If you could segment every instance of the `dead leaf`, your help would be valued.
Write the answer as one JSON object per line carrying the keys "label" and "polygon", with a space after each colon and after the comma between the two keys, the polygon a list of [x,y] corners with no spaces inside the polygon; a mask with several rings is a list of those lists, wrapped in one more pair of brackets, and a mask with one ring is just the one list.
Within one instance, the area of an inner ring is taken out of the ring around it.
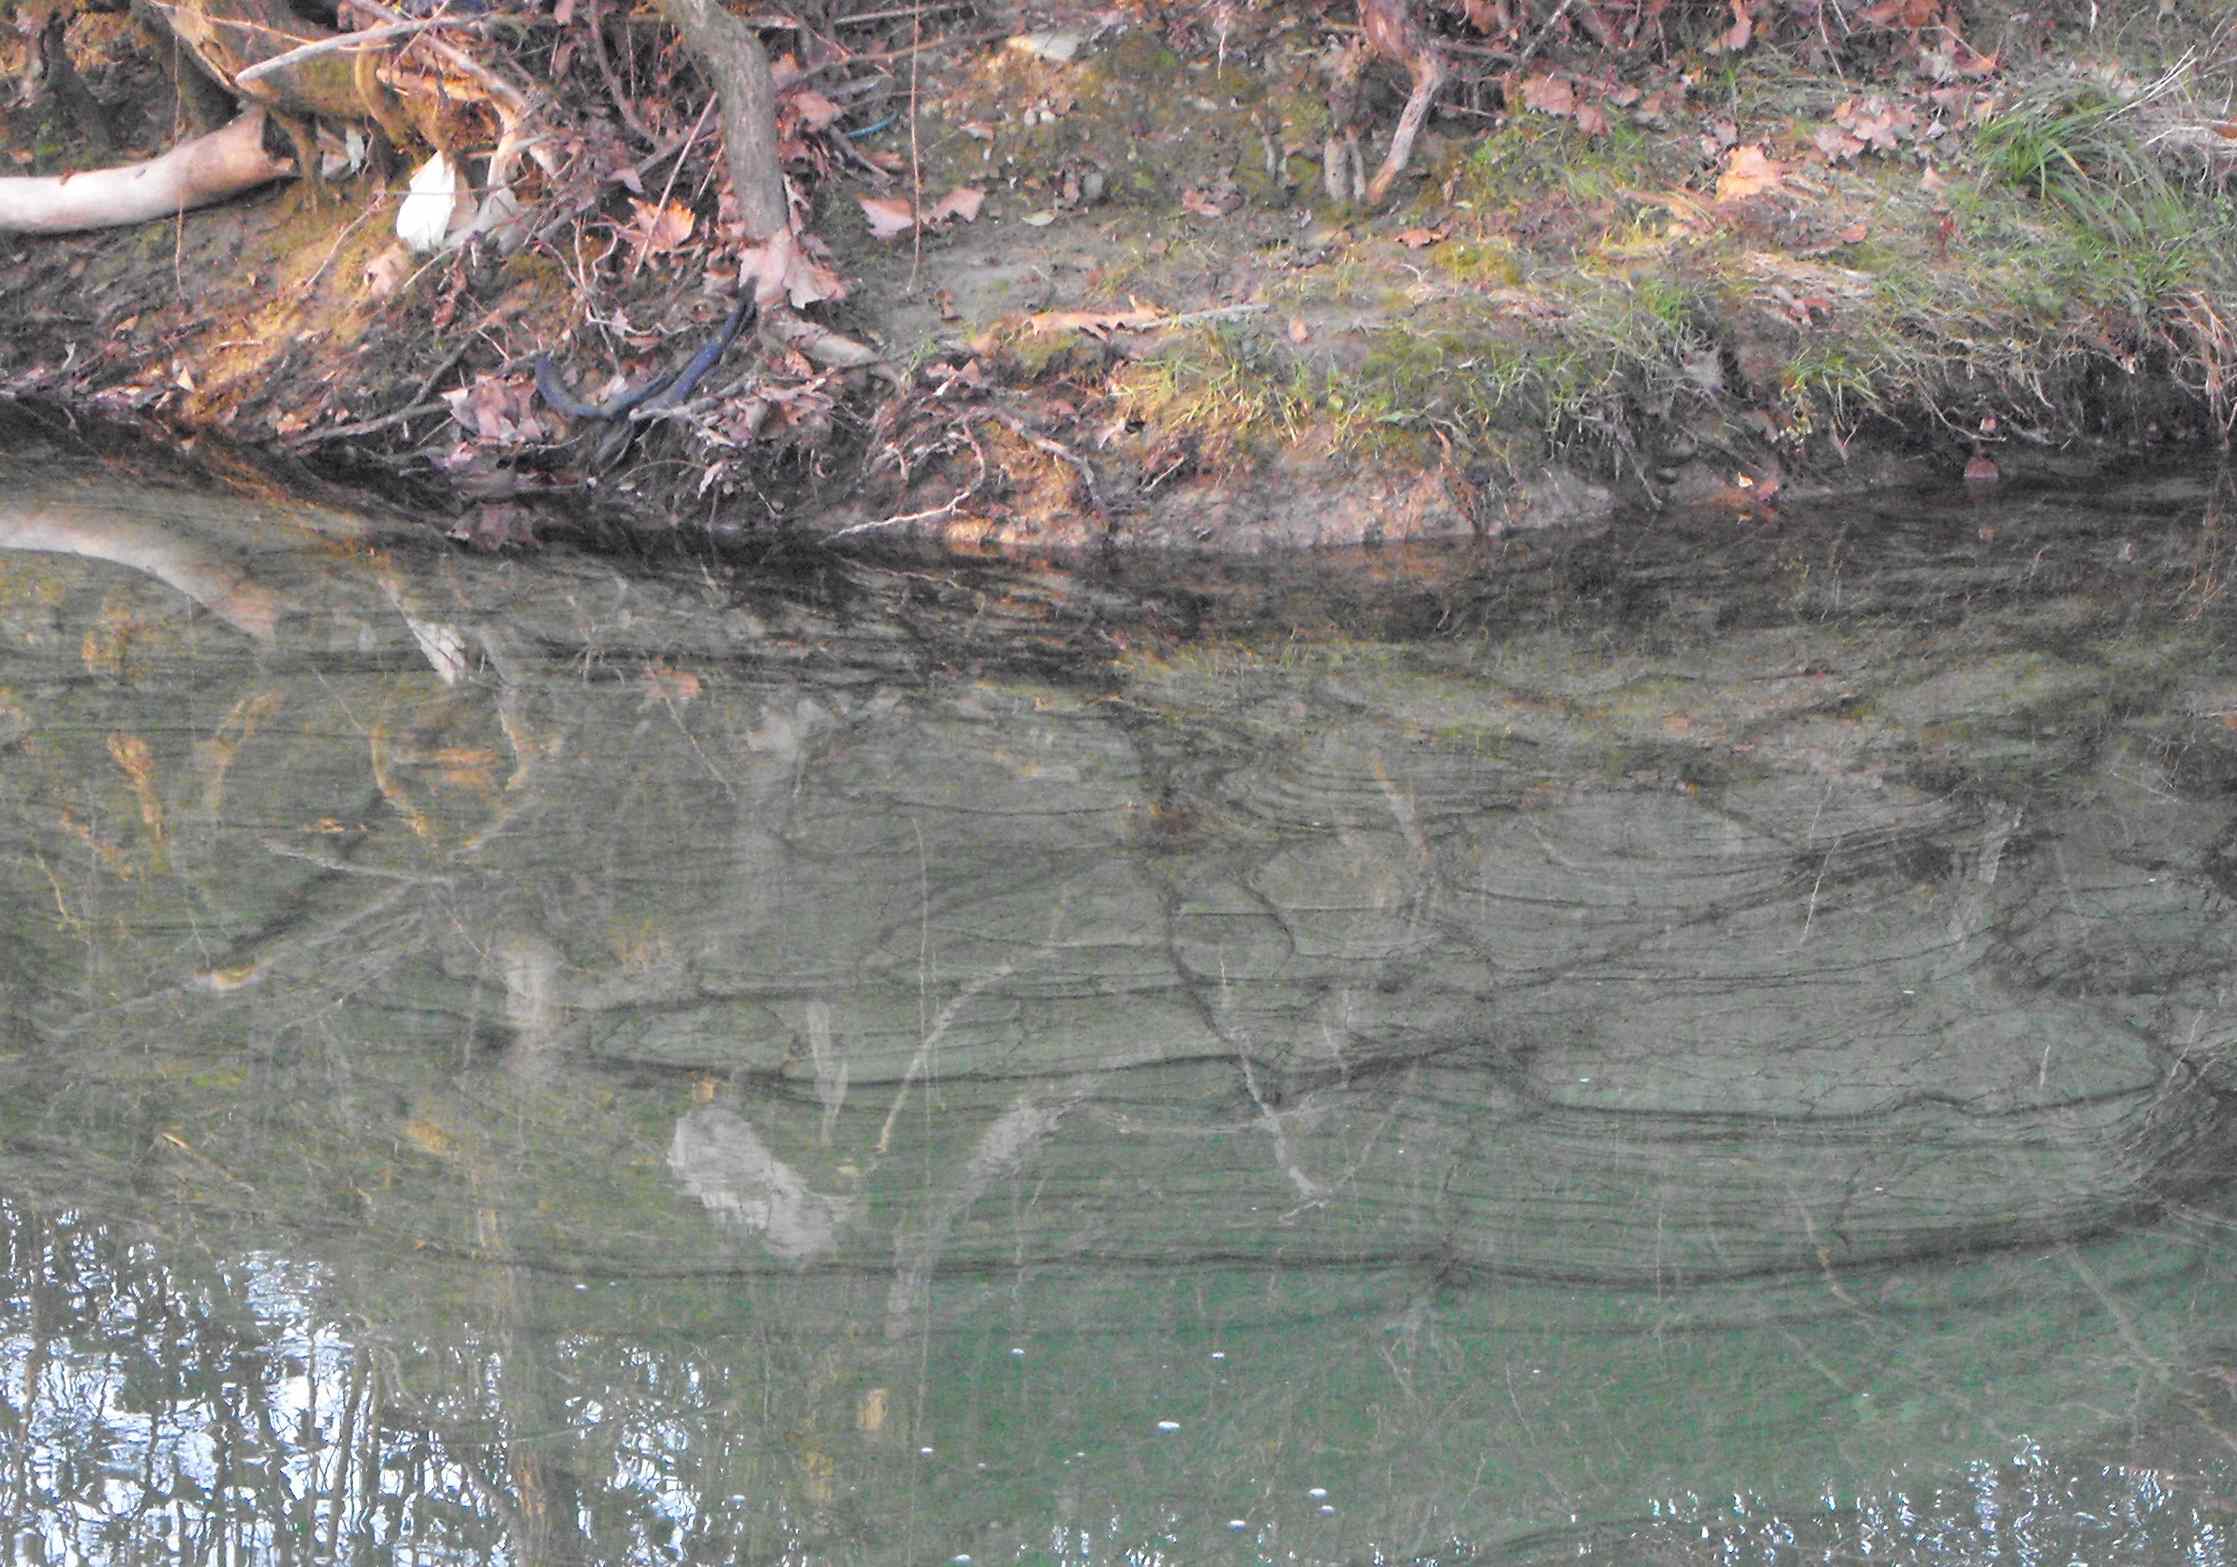
{"label": "dead leaf", "polygon": [[836,104],[822,95],[804,88],[797,88],[787,95],[784,101],[811,129],[822,129],[838,119],[844,111]]}
{"label": "dead leaf", "polygon": [[1832,164],[1857,157],[1865,150],[1866,144],[1862,139],[1836,126],[1819,127],[1813,137],[1813,147]]}
{"label": "dead leaf", "polygon": [[1209,192],[1201,188],[1190,187],[1183,190],[1180,200],[1183,210],[1195,215],[1215,219],[1225,216],[1225,211]]}
{"label": "dead leaf", "polygon": [[1029,331],[1039,334],[1073,331],[1081,331],[1100,338],[1115,329],[1139,330],[1159,325],[1166,319],[1165,314],[1153,308],[1137,306],[1129,310],[1074,310],[1041,312],[1027,318],[1026,324]]}
{"label": "dead leaf", "polygon": [[1912,105],[1891,103],[1883,97],[1874,96],[1861,101],[1853,99],[1844,100],[1836,109],[1833,117],[1836,123],[1875,150],[1886,153],[1896,152],[1902,139],[1916,135],[1918,114]]}
{"label": "dead leaf", "polygon": [[1683,105],[1684,89],[1680,87],[1657,87],[1640,99],[1634,112],[1635,119],[1659,125],[1666,122],[1670,115]]}
{"label": "dead leaf", "polygon": [[1310,329],[1301,317],[1292,317],[1288,323],[1287,334],[1293,344],[1304,345],[1311,337]]}
{"label": "dead leaf", "polygon": [[661,254],[676,250],[689,239],[696,226],[696,217],[686,205],[672,201],[660,206],[631,197],[635,215],[629,230],[631,242],[641,255]]}
{"label": "dead leaf", "polygon": [[965,222],[974,222],[984,202],[984,192],[974,187],[962,186],[951,191],[936,204],[929,215],[928,222],[939,223],[951,217],[959,218]]}
{"label": "dead leaf", "polygon": [[1734,18],[1732,25],[1711,45],[1712,50],[1730,52],[1746,49],[1752,38],[1753,17],[1740,0],[1731,0],[1731,8]]}
{"label": "dead leaf", "polygon": [[1575,108],[1574,89],[1566,79],[1549,74],[1526,78],[1522,86],[1523,106],[1528,109],[1558,116],[1572,115]]}
{"label": "dead leaf", "polygon": [[1738,200],[1770,190],[1775,187],[1786,171],[1785,167],[1770,158],[1758,143],[1734,148],[1729,156],[1725,173],[1719,177],[1716,193],[1718,202]]}
{"label": "dead leaf", "polygon": [[1870,5],[1858,14],[1857,20],[1867,26],[1901,28],[1914,31],[1932,24],[1935,19],[1939,0],[1882,0],[1879,4]]}
{"label": "dead leaf", "polygon": [[1400,232],[1394,236],[1397,241],[1411,249],[1418,249],[1441,242],[1446,236],[1446,231],[1443,227],[1433,228],[1413,227]]}
{"label": "dead leaf", "polygon": [[389,298],[409,276],[413,266],[413,258],[400,242],[392,244],[364,268],[364,290],[369,300],[378,301]]}
{"label": "dead leaf", "polygon": [[797,310],[819,301],[843,299],[848,291],[845,284],[833,270],[811,258],[802,237],[789,229],[757,245],[740,251],[741,279],[752,278],[757,299],[767,304],[783,297]]}
{"label": "dead leaf", "polygon": [[1984,484],[1997,482],[2001,477],[1999,467],[1987,453],[1976,451],[1970,459],[1964,472],[1965,482],[1972,484]]}
{"label": "dead leaf", "polygon": [[916,223],[913,207],[906,198],[859,196],[858,201],[866,215],[874,238],[882,240],[890,239],[909,231]]}
{"label": "dead leaf", "polygon": [[525,440],[544,439],[550,432],[533,398],[533,384],[525,377],[514,380],[479,373],[471,385],[442,393],[454,421],[471,436],[481,441],[510,445]]}

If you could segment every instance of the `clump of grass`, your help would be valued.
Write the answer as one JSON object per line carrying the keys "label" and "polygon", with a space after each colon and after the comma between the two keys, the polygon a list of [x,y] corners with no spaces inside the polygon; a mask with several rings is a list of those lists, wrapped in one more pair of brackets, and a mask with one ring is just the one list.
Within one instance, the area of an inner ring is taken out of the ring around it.
{"label": "clump of grass", "polygon": [[2237,422],[2237,342],[2227,325],[2237,314],[2237,204],[2209,181],[2191,180],[2181,159],[2164,156],[2147,130],[2184,79],[2176,70],[2148,88],[2123,95],[2093,81],[2060,80],[2033,89],[1976,134],[1973,148],[1991,187],[2025,194],[2033,214],[2015,217],[2013,246],[2025,245],[2029,265],[2006,269],[2005,294],[2053,335],[2071,337],[2080,358],[2106,358],[2125,372],[2149,363],[2170,373],[2203,399],[2226,434]]}
{"label": "clump of grass", "polygon": [[1986,172],[2007,184],[2032,191],[2040,200],[2062,199],[2074,190],[2115,180],[2125,183],[2149,183],[2155,174],[2134,143],[2116,128],[2124,105],[2093,83],[2055,82],[2031,91],[1975,133],[1974,148]]}
{"label": "clump of grass", "polygon": [[1209,456],[1219,456],[1266,441],[1293,441],[1311,414],[1311,400],[1294,369],[1243,325],[1217,323],[1190,334],[1154,357],[1125,365],[1112,377],[1111,388],[1118,411],[1126,418],[1196,438]]}
{"label": "clump of grass", "polygon": [[2180,291],[2228,283],[2237,224],[2226,198],[2186,190],[2137,133],[2137,112],[2145,98],[2119,98],[2094,83],[2067,80],[2036,88],[1978,131],[1973,145],[1986,175],[1998,182],[2029,194],[2056,219],[2053,264],[2063,263],[2088,294],[2143,316]]}

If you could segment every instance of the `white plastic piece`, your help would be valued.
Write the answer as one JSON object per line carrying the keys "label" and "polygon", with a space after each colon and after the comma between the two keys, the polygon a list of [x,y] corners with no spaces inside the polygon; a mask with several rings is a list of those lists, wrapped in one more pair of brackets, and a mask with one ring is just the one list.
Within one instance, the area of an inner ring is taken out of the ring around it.
{"label": "white plastic piece", "polygon": [[440,151],[413,175],[408,193],[399,206],[396,221],[397,236],[416,255],[430,255],[441,249],[450,231],[459,195],[457,170]]}

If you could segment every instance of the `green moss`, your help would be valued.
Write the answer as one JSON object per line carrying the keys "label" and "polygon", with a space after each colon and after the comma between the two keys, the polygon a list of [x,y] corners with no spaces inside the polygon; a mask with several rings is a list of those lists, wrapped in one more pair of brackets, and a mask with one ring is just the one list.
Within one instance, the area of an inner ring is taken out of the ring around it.
{"label": "green moss", "polygon": [[1497,212],[1555,192],[1585,205],[1610,201],[1633,189],[1652,186],[1677,172],[1660,168],[1657,144],[1634,126],[1613,123],[1606,134],[1587,137],[1569,121],[1545,115],[1520,114],[1482,141],[1464,160],[1453,192],[1456,199],[1480,210]]}
{"label": "green moss", "polygon": [[1300,88],[1276,89],[1265,100],[1265,110],[1281,126],[1285,141],[1292,143],[1318,147],[1330,132],[1330,118],[1324,93]]}
{"label": "green moss", "polygon": [[1524,281],[1524,271],[1520,255],[1512,243],[1502,238],[1449,240],[1432,248],[1428,256],[1430,263],[1459,282],[1488,287],[1517,287]]}
{"label": "green moss", "polygon": [[1008,342],[1009,353],[1020,374],[1027,380],[1035,380],[1052,373],[1075,366],[1084,359],[1099,360],[1103,352],[1101,344],[1079,331],[1036,332],[1028,331],[1014,335]]}

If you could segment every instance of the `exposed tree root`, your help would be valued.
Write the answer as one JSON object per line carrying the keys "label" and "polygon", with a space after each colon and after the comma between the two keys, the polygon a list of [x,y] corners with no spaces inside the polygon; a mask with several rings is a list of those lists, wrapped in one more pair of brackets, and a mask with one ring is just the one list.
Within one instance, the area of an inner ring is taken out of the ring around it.
{"label": "exposed tree root", "polygon": [[1413,144],[1448,73],[1445,59],[1407,0],[1361,0],[1361,15],[1365,40],[1377,55],[1407,68],[1413,85],[1383,164],[1365,190],[1368,202],[1380,205],[1409,162]]}

